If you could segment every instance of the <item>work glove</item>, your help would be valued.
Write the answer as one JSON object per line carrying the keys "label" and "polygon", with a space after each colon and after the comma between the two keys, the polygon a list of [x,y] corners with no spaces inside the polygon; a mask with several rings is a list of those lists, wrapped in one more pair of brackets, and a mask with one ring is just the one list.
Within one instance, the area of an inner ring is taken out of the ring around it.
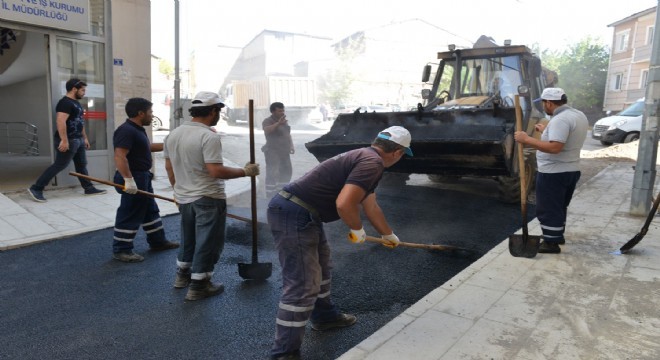
{"label": "work glove", "polygon": [[137,186],[134,180],[134,178],[130,177],[132,178],[124,178],[124,185],[123,190],[125,193],[132,194],[136,194],[138,190]]}
{"label": "work glove", "polygon": [[248,162],[243,169],[245,173],[245,176],[250,176],[248,177],[256,176],[260,174],[259,164],[253,164]]}
{"label": "work glove", "polygon": [[348,238],[351,242],[356,243],[364,243],[366,240],[366,233],[363,228],[358,229],[360,230],[355,230],[351,229],[349,235],[348,233]]}
{"label": "work glove", "polygon": [[388,243],[390,244],[381,244],[384,246],[389,248],[393,248],[397,247],[400,243],[400,241],[398,237],[393,233],[389,235],[382,235],[382,239],[390,242]]}

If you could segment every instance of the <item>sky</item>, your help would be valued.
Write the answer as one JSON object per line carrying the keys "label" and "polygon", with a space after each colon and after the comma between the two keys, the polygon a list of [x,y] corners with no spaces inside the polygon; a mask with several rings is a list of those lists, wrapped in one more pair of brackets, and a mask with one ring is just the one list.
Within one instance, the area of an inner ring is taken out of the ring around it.
{"label": "sky", "polygon": [[[196,49],[218,45],[243,47],[264,29],[300,33],[331,38],[338,41],[358,31],[410,19],[422,19],[462,38],[472,43],[482,34],[493,37],[500,44],[506,39],[512,39],[512,44],[539,45],[540,49],[561,50],[589,36],[599,40],[602,44],[610,46],[613,29],[607,25],[639,12],[658,5],[658,0],[621,0],[617,1],[591,0],[460,0],[456,1],[440,0],[334,0],[330,1],[308,0],[245,0],[241,1],[209,0],[179,0],[180,24],[180,60],[183,68],[188,55]],[[151,0],[152,54],[174,62],[174,0]],[[410,34],[421,37],[425,34]]]}

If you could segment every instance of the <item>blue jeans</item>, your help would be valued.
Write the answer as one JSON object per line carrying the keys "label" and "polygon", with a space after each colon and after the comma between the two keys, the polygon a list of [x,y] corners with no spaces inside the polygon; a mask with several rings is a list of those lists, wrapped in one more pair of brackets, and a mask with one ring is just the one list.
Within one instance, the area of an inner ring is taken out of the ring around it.
{"label": "blue jeans", "polygon": [[[56,175],[67,167],[73,159],[76,172],[88,176],[85,144],[83,138],[73,138],[69,140],[69,148],[67,152],[62,152],[57,149],[58,143],[55,147],[55,154],[56,154],[54,163],[48,167],[31,187],[34,190],[42,191]],[[94,187],[92,183],[89,180],[78,177],[81,186],[86,190]]]}
{"label": "blue jeans", "polygon": [[179,249],[177,258],[179,267],[186,268],[190,266],[193,280],[201,280],[210,277],[224,247],[226,218],[226,200],[203,197],[193,202],[180,205],[182,245]]}

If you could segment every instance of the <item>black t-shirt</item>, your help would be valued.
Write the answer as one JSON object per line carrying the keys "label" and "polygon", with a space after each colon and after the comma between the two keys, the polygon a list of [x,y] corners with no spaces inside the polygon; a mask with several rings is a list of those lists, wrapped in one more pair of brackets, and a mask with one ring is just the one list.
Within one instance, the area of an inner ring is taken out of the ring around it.
{"label": "black t-shirt", "polygon": [[127,119],[126,122],[119,126],[115,131],[113,135],[113,144],[114,148],[119,148],[128,149],[127,159],[131,171],[149,171],[152,166],[152,156],[150,148],[150,143],[144,127],[138,125]]}
{"label": "black t-shirt", "polygon": [[353,184],[359,186],[366,191],[367,195],[373,193],[385,169],[383,160],[374,148],[366,147],[345,152],[323,162],[300,178],[284,187],[285,190],[295,195],[318,211],[320,217],[323,222],[331,222],[340,218],[336,208],[336,200],[345,184]]}
{"label": "black t-shirt", "polygon": [[[70,114],[66,121],[67,139],[82,138],[82,134],[84,123],[83,114],[84,110],[79,102],[68,97],[64,96],[56,105],[56,112]],[[54,135],[56,140],[60,140],[59,132],[56,130]]]}

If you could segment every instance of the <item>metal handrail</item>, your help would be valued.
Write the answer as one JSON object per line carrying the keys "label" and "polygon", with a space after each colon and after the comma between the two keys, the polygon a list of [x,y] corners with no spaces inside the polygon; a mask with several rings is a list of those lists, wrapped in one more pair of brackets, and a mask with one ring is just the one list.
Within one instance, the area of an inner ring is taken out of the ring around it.
{"label": "metal handrail", "polygon": [[38,131],[37,126],[27,122],[0,122],[0,139],[3,139],[0,143],[0,153],[14,154],[18,154],[30,156],[39,156]]}

